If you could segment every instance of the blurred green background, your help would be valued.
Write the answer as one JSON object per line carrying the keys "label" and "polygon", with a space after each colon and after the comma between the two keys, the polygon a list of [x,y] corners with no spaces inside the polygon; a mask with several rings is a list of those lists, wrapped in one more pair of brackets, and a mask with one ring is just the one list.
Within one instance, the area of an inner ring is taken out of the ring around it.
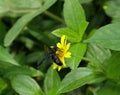
{"label": "blurred green background", "polygon": [[[12,32],[14,33],[10,34],[8,34],[15,25],[18,20],[22,17],[26,15],[37,11],[40,10],[46,1],[47,0],[0,0],[0,46],[5,47],[6,49],[17,62],[23,66],[19,71],[17,67],[17,69],[13,67],[11,69],[7,69],[10,67],[8,65],[3,68],[4,64],[0,65],[0,77],[1,77],[7,81],[5,77],[5,76],[9,77],[9,74],[3,75],[3,71],[8,72],[16,69],[16,72],[20,72],[22,70],[28,74],[29,76],[29,68],[25,66],[30,66],[35,68],[35,69],[39,70],[45,74],[50,66],[51,66],[51,60],[49,59],[47,49],[44,47],[47,46],[55,45],[58,40],[59,42],[59,39],[52,34],[51,33],[53,30],[66,26],[63,16],[63,8],[64,0],[57,0],[57,2],[40,14],[34,17],[26,23],[24,29],[23,27],[19,33]],[[100,27],[110,23],[120,22],[120,0],[78,0],[81,4],[85,11],[86,17],[86,19],[89,23],[85,35],[87,35],[92,31],[99,28]],[[87,86],[89,85],[86,85],[82,87],[65,94],[66,95],[92,95],[91,90],[93,89]],[[1,85],[0,88],[3,90],[0,90],[0,95],[19,95],[12,89],[10,84],[8,88],[7,89],[7,85]],[[71,69],[67,68],[59,72],[61,79],[67,74],[70,70]],[[35,77],[34,77],[40,85],[43,85],[43,79],[40,77],[36,77],[37,73],[35,73]],[[10,36],[14,36],[12,41],[8,42]],[[80,64],[80,66],[86,66],[86,62],[82,61],[83,64]],[[7,53],[3,51],[0,55],[1,57],[3,53]],[[23,22],[27,19],[24,19],[24,21],[20,23],[25,23]],[[1,82],[0,84],[2,84],[2,80]],[[19,27],[19,23],[18,26],[16,27]],[[34,76],[34,73],[33,75],[30,76]]]}

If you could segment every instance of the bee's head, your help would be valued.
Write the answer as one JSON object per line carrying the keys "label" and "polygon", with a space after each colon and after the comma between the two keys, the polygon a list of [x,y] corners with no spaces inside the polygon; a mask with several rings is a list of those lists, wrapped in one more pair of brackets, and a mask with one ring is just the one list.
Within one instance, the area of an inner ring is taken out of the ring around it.
{"label": "bee's head", "polygon": [[55,46],[51,46],[48,48],[53,49],[56,51],[57,49],[57,47]]}
{"label": "bee's head", "polygon": [[50,46],[50,49],[54,49],[55,47],[54,46]]}

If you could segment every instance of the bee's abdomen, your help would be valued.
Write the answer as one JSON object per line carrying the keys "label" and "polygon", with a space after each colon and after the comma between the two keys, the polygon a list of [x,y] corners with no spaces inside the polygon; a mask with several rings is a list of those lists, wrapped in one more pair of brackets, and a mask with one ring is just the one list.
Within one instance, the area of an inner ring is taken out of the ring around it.
{"label": "bee's abdomen", "polygon": [[58,65],[61,66],[63,65],[59,58],[58,58],[56,54],[52,53],[50,55],[52,61]]}

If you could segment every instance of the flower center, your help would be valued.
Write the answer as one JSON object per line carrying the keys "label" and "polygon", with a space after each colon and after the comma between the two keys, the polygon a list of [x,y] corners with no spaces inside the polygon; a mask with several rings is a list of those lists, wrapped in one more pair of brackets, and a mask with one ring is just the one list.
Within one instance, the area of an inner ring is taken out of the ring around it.
{"label": "flower center", "polygon": [[59,47],[56,52],[56,53],[58,56],[59,57],[64,57],[64,53],[65,53],[63,48],[60,49]]}

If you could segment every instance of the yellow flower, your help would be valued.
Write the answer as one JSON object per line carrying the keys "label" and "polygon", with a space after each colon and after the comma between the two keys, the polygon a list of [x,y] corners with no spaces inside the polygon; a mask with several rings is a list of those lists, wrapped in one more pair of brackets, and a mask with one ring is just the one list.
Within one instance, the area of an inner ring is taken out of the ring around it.
{"label": "yellow flower", "polygon": [[57,43],[57,47],[56,54],[59,59],[63,65],[61,66],[60,66],[55,63],[53,63],[53,69],[56,69],[57,67],[58,71],[60,71],[62,67],[66,67],[65,58],[70,58],[71,56],[71,52],[68,51],[70,47],[70,43],[67,43],[67,40],[65,35],[64,34],[61,38],[61,41]]}

